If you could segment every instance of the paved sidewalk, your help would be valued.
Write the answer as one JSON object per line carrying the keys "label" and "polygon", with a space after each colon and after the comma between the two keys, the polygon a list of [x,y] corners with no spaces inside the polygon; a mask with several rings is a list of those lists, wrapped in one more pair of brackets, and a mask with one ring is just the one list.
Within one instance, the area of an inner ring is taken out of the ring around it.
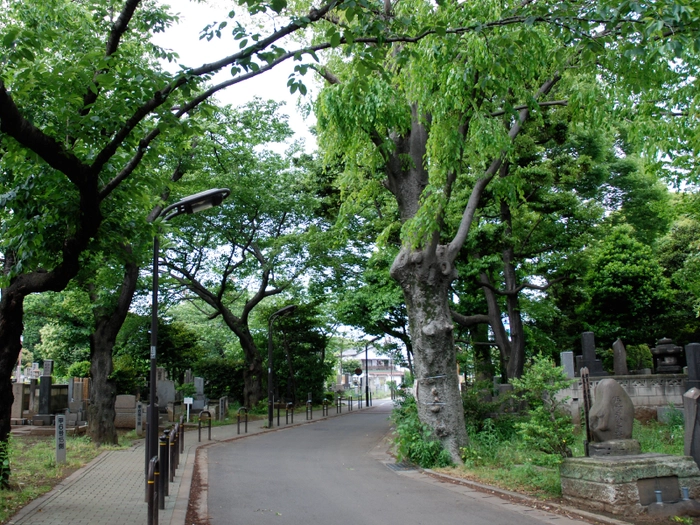
{"label": "paved sidewalk", "polygon": [[[49,492],[27,505],[11,518],[7,525],[89,525],[99,524],[122,525],[145,525],[147,521],[147,505],[145,501],[145,453],[142,440],[130,449],[104,452],[88,464],[71,475]],[[241,435],[237,435],[237,425],[235,424],[211,428],[211,441],[208,441],[208,429],[202,428],[202,441],[198,443],[198,430],[185,431],[185,446],[174,481],[170,486],[164,509],[159,511],[159,524],[184,525],[196,450],[199,446],[246,436],[241,422]],[[276,414],[273,429],[262,428],[267,424],[267,419],[248,422],[248,435],[278,430]],[[313,411],[313,421],[306,421],[304,412],[294,414],[294,424],[298,425],[323,419],[321,409]],[[290,426],[285,424],[284,412],[280,412],[280,429]],[[329,411],[329,416],[336,416],[336,409],[333,405]],[[343,406],[343,414],[349,414],[348,407]]]}

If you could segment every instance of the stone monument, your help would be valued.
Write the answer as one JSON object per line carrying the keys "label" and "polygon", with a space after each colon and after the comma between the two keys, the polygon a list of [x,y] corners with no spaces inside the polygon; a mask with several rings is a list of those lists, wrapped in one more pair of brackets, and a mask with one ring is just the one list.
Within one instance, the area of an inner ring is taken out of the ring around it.
{"label": "stone monument", "polygon": [[687,362],[688,371],[687,388],[688,390],[692,388],[700,388],[700,343],[692,343],[685,346],[685,351]]}
{"label": "stone monument", "polygon": [[627,363],[626,349],[622,341],[618,338],[613,344],[613,350],[614,372],[616,376],[629,374]]}
{"label": "stone monument", "polygon": [[[682,506],[677,505],[685,489],[691,499],[700,498],[700,471],[693,457],[639,453],[639,443],[632,439],[632,431],[634,410],[630,398],[624,390],[614,379],[607,378],[600,381],[595,391],[595,401],[590,411],[590,423],[593,442],[589,444],[590,457],[564,459],[560,468],[560,473],[563,499],[576,505],[625,516],[635,516],[645,513],[659,517],[670,511],[674,515],[681,512],[681,507],[696,508],[698,503],[688,500]],[[700,389],[685,398],[694,407],[696,416]],[[688,434],[699,427],[695,418],[690,431],[686,428],[686,448],[688,445]],[[699,431],[695,430],[694,437],[696,441],[700,439]]]}
{"label": "stone monument", "polygon": [[616,456],[636,454],[640,453],[640,446],[637,440],[632,439],[632,432],[634,417],[634,406],[629,396],[616,380],[607,377],[599,382],[595,390],[595,400],[591,408],[589,418],[593,442],[588,444],[590,456]]}
{"label": "stone monument", "polygon": [[560,352],[561,365],[563,368],[568,379],[573,379],[575,376],[575,366],[574,353],[571,351]]}
{"label": "stone monument", "polygon": [[193,381],[195,388],[195,394],[193,400],[192,410],[197,411],[203,410],[206,404],[206,397],[204,394],[204,378],[200,377],[194,377]]}
{"label": "stone monument", "polygon": [[48,360],[48,359],[44,361],[44,367],[39,382],[39,407],[38,414],[33,417],[33,425],[49,425],[53,424],[53,416],[50,409],[51,405],[52,378],[53,360]]}
{"label": "stone monument", "polygon": [[593,332],[584,332],[581,337],[582,355],[576,357],[576,365],[577,375],[579,375],[581,368],[587,367],[591,376],[599,377],[600,376],[607,376],[608,374],[604,369],[601,360],[596,358],[595,341]]}

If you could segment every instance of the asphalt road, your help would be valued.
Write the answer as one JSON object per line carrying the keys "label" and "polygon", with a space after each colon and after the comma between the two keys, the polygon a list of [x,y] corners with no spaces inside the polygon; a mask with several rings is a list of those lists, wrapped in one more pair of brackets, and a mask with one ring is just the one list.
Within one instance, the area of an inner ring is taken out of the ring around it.
{"label": "asphalt road", "polygon": [[421,524],[514,525],[564,525],[584,523],[507,501],[486,493],[438,481],[416,470],[398,471],[388,467],[395,462],[387,453],[391,402],[375,401],[375,407],[306,425],[284,429],[208,448],[208,514],[211,525],[287,525],[346,524],[417,525]]}

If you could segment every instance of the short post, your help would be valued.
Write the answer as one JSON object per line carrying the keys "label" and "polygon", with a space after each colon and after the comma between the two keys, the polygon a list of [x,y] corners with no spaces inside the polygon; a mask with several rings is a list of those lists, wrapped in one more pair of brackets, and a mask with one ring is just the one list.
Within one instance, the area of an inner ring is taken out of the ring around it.
{"label": "short post", "polygon": [[289,424],[289,416],[291,412],[291,423],[293,424],[294,411],[294,407],[293,403],[289,402],[288,402],[286,406],[286,424]]}
{"label": "short post", "polygon": [[56,463],[61,464],[66,462],[66,441],[65,422],[66,418],[65,414],[57,414],[55,417],[55,436],[56,458]]}
{"label": "short post", "polygon": [[198,439],[201,443],[201,431],[202,419],[206,413],[208,425],[208,440],[211,440],[211,421],[212,417],[210,411],[202,410],[199,415],[198,428]]}
{"label": "short post", "polygon": [[184,427],[183,416],[180,416],[180,431],[179,444],[180,444],[179,448],[179,452],[180,454],[184,453]]}
{"label": "short post", "polygon": [[169,444],[168,448],[169,452],[169,482],[173,482],[175,475],[175,471],[177,467],[177,451],[176,447],[177,443],[177,437],[180,431],[177,424],[174,429],[169,433]]}
{"label": "short post", "polygon": [[277,404],[277,425],[279,428],[280,424],[280,403],[278,399]]}
{"label": "short post", "polygon": [[311,420],[313,419],[313,415],[312,400],[311,402],[310,400],[306,402],[306,418],[307,420]]}
{"label": "short post", "polygon": [[147,475],[147,495],[146,497],[148,506],[147,517],[147,525],[158,525],[158,503],[159,495],[158,491],[159,465],[158,457],[155,456],[149,461]]}
{"label": "short post", "polygon": [[361,393],[360,393],[358,397],[359,404],[359,408],[361,409],[363,405],[363,397]]}
{"label": "short post", "polygon": [[369,406],[372,406],[372,392],[370,392],[369,395]]}
{"label": "short post", "polygon": [[158,488],[159,494],[158,503],[159,509],[165,509],[165,496],[167,495],[168,483],[167,445],[168,439],[167,434],[165,434],[159,437],[159,461],[160,469]]}
{"label": "short post", "polygon": [[245,415],[245,433],[247,433],[248,423],[248,411],[247,407],[240,407],[237,412],[237,433],[240,434],[241,412],[242,410]]}
{"label": "short post", "polygon": [[324,399],[322,403],[322,416],[327,417],[329,414],[329,401],[326,399]]}

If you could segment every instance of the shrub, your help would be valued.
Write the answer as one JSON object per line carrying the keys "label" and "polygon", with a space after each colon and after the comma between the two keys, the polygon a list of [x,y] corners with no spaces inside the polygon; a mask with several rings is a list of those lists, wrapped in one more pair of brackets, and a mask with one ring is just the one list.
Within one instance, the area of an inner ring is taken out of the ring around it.
{"label": "shrub", "polygon": [[527,420],[515,424],[525,444],[533,447],[547,454],[557,454],[563,457],[571,456],[570,447],[573,438],[574,429],[570,415],[564,409],[564,399],[560,400],[556,399],[557,392],[571,385],[573,381],[567,378],[562,367],[556,367],[550,358],[536,356],[521,379],[512,379],[511,383],[514,387],[515,393],[526,399],[530,407]]}
{"label": "shrub", "polygon": [[84,378],[89,377],[91,364],[90,361],[80,361],[72,364],[68,369],[68,377],[75,377]]}
{"label": "shrub", "polygon": [[398,460],[407,460],[424,468],[441,467],[451,466],[452,462],[449,453],[443,448],[441,443],[433,436],[431,428],[419,420],[416,402],[412,395],[408,395],[397,402],[397,406],[392,414],[392,419],[396,426],[396,437],[395,442]]}

